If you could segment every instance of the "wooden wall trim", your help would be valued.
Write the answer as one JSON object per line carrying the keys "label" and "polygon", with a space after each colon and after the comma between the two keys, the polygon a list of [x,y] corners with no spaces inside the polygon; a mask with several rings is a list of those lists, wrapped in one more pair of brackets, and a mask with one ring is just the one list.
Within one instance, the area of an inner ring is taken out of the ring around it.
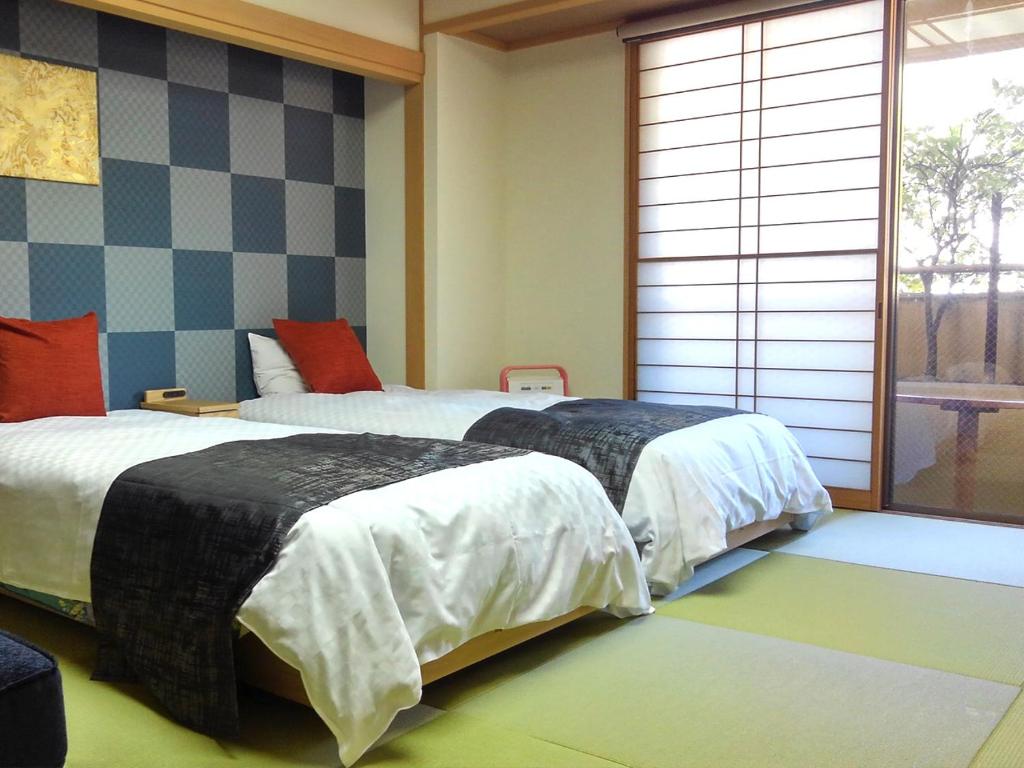
{"label": "wooden wall trim", "polygon": [[880,509],[876,504],[874,490],[860,490],[841,488],[825,487],[830,495],[834,508],[858,510],[876,511]]}
{"label": "wooden wall trim", "polygon": [[625,88],[625,147],[624,170],[625,203],[624,218],[624,302],[623,345],[623,398],[630,399],[636,398],[636,324],[638,229],[638,187],[639,183],[638,152],[639,114],[639,44],[630,43],[626,45]]}
{"label": "wooden wall trim", "polygon": [[230,43],[236,44],[323,66],[408,85],[423,82],[424,58],[422,52],[378,40],[238,0],[63,0],[68,3]]}
{"label": "wooden wall trim", "polygon": [[602,0],[520,0],[520,1],[476,12],[437,21],[422,26],[423,34],[441,32],[455,35],[497,25],[548,14],[554,12],[597,3]]}
{"label": "wooden wall trim", "polygon": [[424,193],[425,176],[424,161],[424,85],[407,86],[405,97],[405,204],[406,248],[405,277],[406,313],[406,385],[425,389],[425,216]]}

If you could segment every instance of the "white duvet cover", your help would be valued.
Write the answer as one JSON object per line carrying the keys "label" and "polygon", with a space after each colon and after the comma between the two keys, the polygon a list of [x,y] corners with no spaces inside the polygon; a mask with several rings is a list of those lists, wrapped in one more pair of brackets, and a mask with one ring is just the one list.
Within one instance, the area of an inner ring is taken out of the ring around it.
{"label": "white duvet cover", "polygon": [[[420,700],[420,666],[485,632],[553,618],[581,606],[605,607],[619,615],[648,613],[651,606],[633,541],[596,480],[575,464],[551,457],[531,454],[451,469],[344,497],[303,516],[290,532],[274,567],[256,586],[237,617],[275,653],[300,671],[312,705],[338,738],[341,761],[350,765],[384,732],[396,713]],[[106,491],[121,471],[141,462],[189,452],[232,440],[273,438],[315,430],[221,419],[199,419],[142,411],[121,411],[104,418],[60,417],[0,426],[0,581],[66,598],[90,601],[89,573],[92,542]]]}
{"label": "white duvet cover", "polygon": [[[645,447],[636,465],[623,510],[623,518],[639,548],[649,587],[654,594],[666,594],[692,575],[694,566],[726,550],[726,533],[753,522],[774,519],[784,512],[803,516],[798,525],[807,529],[821,513],[831,512],[831,501],[792,434],[777,419],[757,414],[744,414],[719,419],[658,437]],[[571,398],[546,394],[514,394],[477,390],[421,390],[389,384],[383,392],[359,392],[347,394],[282,394],[241,402],[241,418],[254,421],[315,426],[351,431],[460,440],[473,423],[491,411],[504,406],[538,410]]]}

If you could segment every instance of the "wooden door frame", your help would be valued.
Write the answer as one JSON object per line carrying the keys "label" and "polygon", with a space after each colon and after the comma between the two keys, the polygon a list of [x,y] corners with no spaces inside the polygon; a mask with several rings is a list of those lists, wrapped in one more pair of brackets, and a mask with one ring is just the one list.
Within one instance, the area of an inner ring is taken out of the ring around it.
{"label": "wooden door frame", "polygon": [[898,238],[898,213],[900,176],[901,124],[900,105],[901,101],[904,1],[900,0],[885,0],[885,22],[883,46],[883,103],[881,189],[883,194],[880,204],[880,247],[876,284],[876,320],[875,375],[873,399],[872,458],[872,485],[868,506],[855,506],[878,511],[883,508],[886,487],[889,481],[891,462],[888,449],[890,444],[891,420],[889,393],[896,368],[893,358],[894,318],[893,310],[897,283],[896,257]]}
{"label": "wooden door frame", "polygon": [[[425,85],[422,81],[406,88],[404,105],[405,221],[405,371],[406,385],[422,389],[426,388],[426,340],[425,321],[426,315],[425,282],[426,278],[425,261]],[[424,62],[424,77],[426,72],[424,17],[424,0],[418,1],[420,51]]]}
{"label": "wooden door frame", "polygon": [[425,372],[425,163],[424,128],[424,84],[406,87],[405,100],[405,239],[406,247],[405,270],[405,321],[406,385],[422,389],[426,387]]}

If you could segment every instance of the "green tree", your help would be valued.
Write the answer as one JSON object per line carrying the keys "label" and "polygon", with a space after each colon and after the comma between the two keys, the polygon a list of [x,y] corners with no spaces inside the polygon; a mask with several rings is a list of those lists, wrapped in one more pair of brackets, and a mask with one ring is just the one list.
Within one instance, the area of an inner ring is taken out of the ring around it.
{"label": "green tree", "polygon": [[[907,289],[916,290],[918,278],[924,295],[927,354],[925,376],[935,379],[938,371],[938,334],[943,318],[952,303],[949,294],[940,300],[933,291],[937,275],[948,275],[950,293],[956,284],[980,281],[979,273],[956,271],[957,266],[980,264],[988,257],[988,295],[984,358],[987,379],[994,381],[998,330],[998,288],[1002,259],[1000,236],[1003,221],[1024,194],[1024,120],[1012,119],[1024,102],[1024,87],[993,81],[994,105],[941,135],[929,129],[907,132],[904,137],[902,210],[904,219],[925,236],[926,247],[905,236],[903,245],[919,267],[914,275],[900,275]],[[986,248],[976,233],[976,219],[987,214],[992,221],[992,238]]]}
{"label": "green tree", "polygon": [[980,164],[978,185],[987,199],[992,233],[988,249],[989,262],[984,351],[985,377],[990,382],[995,382],[998,338],[998,295],[1002,261],[1001,232],[1004,217],[1014,211],[1024,196],[1024,120],[1012,118],[1024,102],[1024,87],[1010,84],[1003,85],[994,80],[993,87],[996,103],[994,107],[984,111],[974,118],[975,130],[984,143],[983,163]]}
{"label": "green tree", "polygon": [[[918,278],[924,293],[925,328],[927,349],[925,375],[933,379],[937,377],[938,361],[938,333],[943,319],[951,304],[948,295],[938,300],[933,291],[935,279],[944,267],[952,267],[975,261],[979,248],[971,232],[985,194],[977,186],[975,137],[964,125],[952,126],[945,135],[934,133],[927,129],[906,132],[904,138],[901,206],[904,220],[926,236],[927,245],[919,244],[905,234],[903,240],[905,250],[918,265],[913,278],[903,277],[909,289]],[[948,271],[949,288],[964,280],[965,273]]]}

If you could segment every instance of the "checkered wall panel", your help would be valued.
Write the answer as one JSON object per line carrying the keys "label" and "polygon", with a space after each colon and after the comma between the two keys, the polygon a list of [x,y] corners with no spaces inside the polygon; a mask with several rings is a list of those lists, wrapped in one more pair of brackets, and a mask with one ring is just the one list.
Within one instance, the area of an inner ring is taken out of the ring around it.
{"label": "checkered wall panel", "polygon": [[246,333],[251,330],[267,334],[275,316],[314,321],[347,316],[365,344],[365,245],[362,78],[49,0],[0,0],[0,50],[98,71],[102,168],[100,187],[0,177],[0,315],[46,320],[97,311],[101,327],[101,357],[110,409],[135,407],[144,388],[186,385],[196,397],[231,400],[255,396]]}

